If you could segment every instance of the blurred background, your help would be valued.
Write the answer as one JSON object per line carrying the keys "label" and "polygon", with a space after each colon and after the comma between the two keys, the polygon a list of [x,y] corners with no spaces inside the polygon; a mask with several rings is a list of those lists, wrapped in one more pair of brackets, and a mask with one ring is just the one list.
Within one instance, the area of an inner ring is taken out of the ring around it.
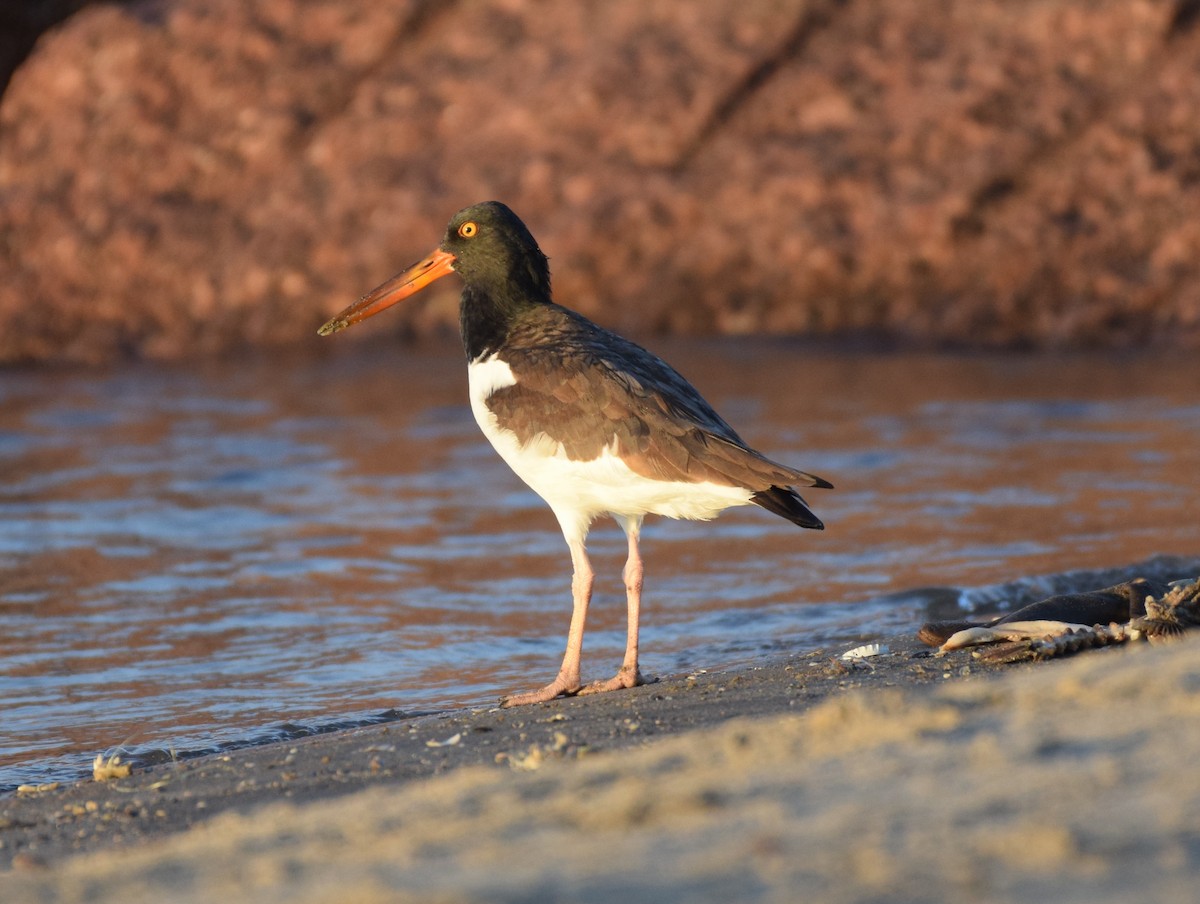
{"label": "blurred background", "polygon": [[[318,346],[314,326],[435,244],[452,212],[478,200],[503,199],[525,219],[549,255],[559,298],[607,325],[635,333],[861,336],[934,346],[1051,347],[1200,344],[1200,4],[1194,0],[913,0],[882,4],[841,0],[555,3],[524,0],[145,0],[104,3],[47,0],[3,4],[0,74],[10,73],[0,109],[0,362],[174,359],[260,346]],[[454,331],[456,288],[448,283],[375,329],[416,335]]]}

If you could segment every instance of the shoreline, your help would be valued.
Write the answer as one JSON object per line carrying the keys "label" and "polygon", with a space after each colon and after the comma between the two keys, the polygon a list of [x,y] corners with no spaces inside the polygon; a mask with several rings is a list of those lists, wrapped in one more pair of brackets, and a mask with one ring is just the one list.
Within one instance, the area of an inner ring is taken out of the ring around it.
{"label": "shoreline", "polygon": [[229,900],[296,901],[605,899],[621,893],[629,900],[785,900],[801,883],[827,901],[904,900],[1019,899],[1042,893],[1063,901],[1183,898],[1200,863],[1200,784],[1188,754],[1200,744],[1200,658],[1193,638],[1168,646],[1101,649],[1046,663],[982,666],[966,650],[934,658],[914,638],[890,638],[891,654],[849,664],[827,649],[741,669],[673,676],[637,689],[516,709],[478,708],[325,734],[159,766],[104,784],[88,782],[0,800],[1,879],[17,900]]}
{"label": "shoreline", "polygon": [[[441,711],[206,754],[134,770],[130,776],[105,783],[83,780],[29,793],[13,793],[0,798],[0,871],[22,863],[38,868],[74,854],[130,846],[192,828],[223,811],[285,801],[303,804],[379,785],[404,783],[467,767],[509,764],[518,771],[528,756],[567,760],[639,746],[664,737],[711,728],[732,719],[802,711],[834,694],[872,687],[915,687],[941,680],[951,671],[950,657],[938,659],[912,636],[887,640],[890,654],[853,663],[840,660],[842,649],[822,649],[773,659],[767,663],[661,677],[654,683],[621,692],[556,699],[550,703],[504,710],[496,704]],[[969,654],[956,656],[953,671],[995,672],[1002,668],[971,665]]]}

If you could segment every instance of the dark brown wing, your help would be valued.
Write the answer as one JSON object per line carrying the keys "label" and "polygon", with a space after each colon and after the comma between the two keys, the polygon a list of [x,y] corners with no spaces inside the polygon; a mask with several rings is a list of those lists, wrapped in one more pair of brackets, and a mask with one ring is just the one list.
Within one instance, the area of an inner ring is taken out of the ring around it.
{"label": "dark brown wing", "polygon": [[563,308],[541,308],[539,320],[522,324],[508,337],[504,357],[517,376],[518,384],[498,390],[485,402],[500,424],[526,443],[541,434],[560,444],[568,458],[587,461],[600,455],[604,448],[614,449],[635,472],[654,479],[673,481],[710,481],[773,496],[758,503],[774,511],[786,504],[770,491],[791,486],[831,486],[819,477],[775,463],[749,448],[683,377],[662,360],[634,344]]}

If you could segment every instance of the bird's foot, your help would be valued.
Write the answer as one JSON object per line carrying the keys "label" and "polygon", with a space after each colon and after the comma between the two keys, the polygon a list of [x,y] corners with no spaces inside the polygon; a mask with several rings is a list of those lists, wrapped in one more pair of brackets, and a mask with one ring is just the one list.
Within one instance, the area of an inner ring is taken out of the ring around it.
{"label": "bird's foot", "polygon": [[546,702],[561,696],[571,696],[580,692],[580,683],[577,676],[572,680],[560,673],[553,682],[538,690],[525,693],[506,696],[501,698],[501,706],[505,708],[530,704]]}
{"label": "bird's foot", "polygon": [[578,695],[586,695],[636,687],[653,682],[644,678],[637,667],[627,667],[623,666],[614,677],[605,681],[597,681],[590,684],[578,691]]}

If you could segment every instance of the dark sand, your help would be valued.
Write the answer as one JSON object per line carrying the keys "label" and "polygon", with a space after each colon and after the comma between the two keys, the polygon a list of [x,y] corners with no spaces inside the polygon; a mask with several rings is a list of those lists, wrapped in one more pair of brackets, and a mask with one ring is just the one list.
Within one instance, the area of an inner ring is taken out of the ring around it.
{"label": "dark sand", "polygon": [[909,639],[890,641],[892,653],[848,666],[829,650],[752,668],[669,678],[636,690],[505,711],[491,708],[441,714],[169,764],[103,784],[91,782],[0,800],[3,901],[341,902],[404,901],[1009,901],[1194,900],[1200,853],[1200,647],[1191,639],[1167,646],[1105,649],[1041,664],[983,668],[966,651],[935,659]]}

